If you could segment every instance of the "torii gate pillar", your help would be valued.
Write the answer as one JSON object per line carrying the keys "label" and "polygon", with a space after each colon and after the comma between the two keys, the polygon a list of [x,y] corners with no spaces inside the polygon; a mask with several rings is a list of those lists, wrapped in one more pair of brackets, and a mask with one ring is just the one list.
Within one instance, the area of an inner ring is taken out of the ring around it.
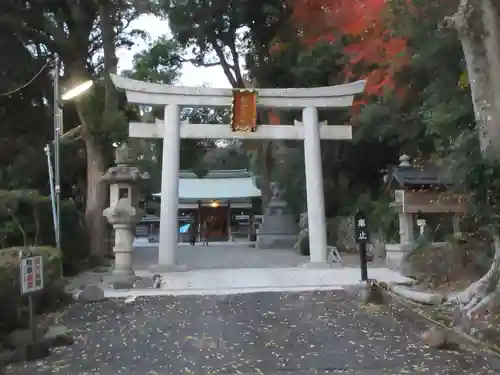
{"label": "torii gate pillar", "polygon": [[176,253],[178,246],[178,202],[180,143],[180,138],[203,139],[241,139],[304,140],[305,166],[309,234],[310,260],[306,267],[327,267],[327,241],[320,139],[338,140],[352,140],[352,128],[348,125],[329,125],[318,122],[317,108],[351,107],[355,95],[364,91],[365,82],[361,81],[339,86],[309,88],[269,89],[258,89],[258,106],[303,110],[303,122],[292,125],[259,125],[255,132],[233,132],[230,124],[222,125],[180,123],[180,107],[230,107],[232,103],[232,89],[227,89],[179,87],[138,81],[118,76],[112,75],[113,82],[118,89],[125,90],[129,103],[148,105],[165,105],[165,120],[152,123],[130,123],[128,136],[138,138],[163,138],[160,227],[159,264],[151,268],[155,272],[165,272],[179,270],[186,270],[185,266],[176,264]]}
{"label": "torii gate pillar", "polygon": [[314,265],[325,265],[327,258],[327,239],[323,179],[321,154],[319,124],[317,110],[315,107],[308,107],[303,110],[304,135],[304,152],[308,222],[309,235],[310,263]]}
{"label": "torii gate pillar", "polygon": [[174,270],[180,270],[185,268],[176,264],[176,253],[178,246],[178,195],[179,181],[180,159],[180,109],[178,105],[173,104],[165,106],[164,117],[165,124],[171,125],[164,127],[162,162],[161,185],[160,224],[159,250],[158,257],[158,265],[150,270],[156,272],[166,272]]}

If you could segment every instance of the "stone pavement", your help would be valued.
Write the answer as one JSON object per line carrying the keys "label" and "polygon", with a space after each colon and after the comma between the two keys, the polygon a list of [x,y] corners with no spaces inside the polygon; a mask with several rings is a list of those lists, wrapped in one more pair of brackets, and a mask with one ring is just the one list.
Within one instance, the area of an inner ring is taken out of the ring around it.
{"label": "stone pavement", "polygon": [[[180,245],[178,249],[178,262],[188,266],[189,272],[170,272],[162,275],[162,289],[149,289],[115,290],[107,287],[105,291],[107,297],[120,297],[154,295],[193,295],[234,294],[256,292],[274,292],[341,289],[346,286],[359,284],[360,275],[357,255],[344,256],[345,268],[333,264],[333,268],[319,269],[298,268],[298,266],[307,262],[309,258],[298,254],[292,250],[261,250],[242,245],[220,244],[205,247]],[[134,266],[139,277],[151,278],[152,274],[148,270],[149,266],[156,264],[158,257],[158,247],[143,243],[134,250]],[[395,272],[376,264],[369,263],[368,277],[382,281],[394,283],[408,282],[408,279]],[[71,280],[69,291],[76,293],[90,283],[99,283],[105,273],[86,272]]]}
{"label": "stone pavement", "polygon": [[[254,268],[278,268],[295,267],[309,261],[309,257],[300,255],[295,251],[291,249],[264,249],[252,248],[245,244],[221,243],[214,243],[205,248],[199,244],[193,247],[186,244],[179,244],[177,252],[177,256],[178,264],[182,264],[187,265],[189,269],[231,269]],[[134,268],[139,269],[148,269],[150,265],[158,263],[158,245],[152,245],[145,242],[137,242],[133,255]],[[345,265],[357,266],[359,263],[359,255],[355,254],[346,255],[342,254]],[[371,267],[383,267],[383,261],[373,263],[369,263]]]}
{"label": "stone pavement", "polygon": [[[187,265],[189,269],[217,269],[240,268],[263,268],[294,267],[308,261],[309,257],[301,255],[290,249],[265,250],[248,247],[248,245],[233,244],[211,244],[207,247],[204,247],[199,244],[193,247],[188,245],[180,244],[177,250],[177,263]],[[138,269],[146,269],[150,266],[158,263],[158,246],[142,245],[135,248],[133,255],[134,268]]]}
{"label": "stone pavement", "polygon": [[404,312],[391,310],[387,307],[361,307],[353,290],[329,292],[289,293],[261,293],[225,296],[157,297],[142,298],[128,304],[116,299],[93,304],[71,306],[61,319],[74,333],[76,342],[73,346],[56,350],[47,360],[11,367],[6,371],[10,375],[60,374],[83,375],[149,375],[206,375],[213,374],[236,375],[298,375],[329,374],[364,375],[427,374],[431,375],[498,374],[499,363],[480,354],[462,351],[458,353],[431,349],[422,345],[418,335],[427,328]]}
{"label": "stone pavement", "polygon": [[[270,291],[281,292],[342,289],[346,287],[360,284],[360,269],[348,267],[342,268],[310,269],[297,268],[261,268],[194,270],[186,272],[175,272],[161,275],[163,280],[161,289],[148,289],[116,290],[109,288],[105,290],[105,296],[110,297],[122,297],[152,295],[214,295],[235,294]],[[383,268],[369,268],[368,277],[388,283],[407,283],[413,281],[393,271]],[[152,276],[149,272],[138,271],[136,275],[144,277]]]}

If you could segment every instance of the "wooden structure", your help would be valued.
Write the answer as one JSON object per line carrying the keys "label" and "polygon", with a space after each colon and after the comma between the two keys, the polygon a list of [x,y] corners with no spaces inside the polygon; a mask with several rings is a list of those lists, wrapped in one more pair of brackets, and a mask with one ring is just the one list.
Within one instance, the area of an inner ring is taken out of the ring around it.
{"label": "wooden structure", "polygon": [[[397,213],[399,218],[399,224],[400,244],[386,244],[386,262],[395,268],[399,268],[406,252],[410,251],[415,241],[414,235],[417,230],[417,223],[422,233],[427,222],[421,217],[431,214],[451,214],[452,226],[455,234],[460,232],[460,218],[466,212],[467,204],[467,196],[452,191],[452,184],[446,177],[445,171],[432,165],[422,167],[412,166],[410,162],[410,157],[402,154],[399,166],[389,166],[385,179],[387,188],[393,191],[394,200],[391,205]],[[443,244],[436,242],[435,247]]]}
{"label": "wooden structure", "polygon": [[415,167],[409,164],[409,157],[405,155],[400,157],[401,163],[399,166],[393,166],[388,168],[387,179],[387,184],[388,188],[394,191],[394,202],[390,205],[399,213],[415,214],[422,213],[464,213],[466,209],[466,195],[456,193],[451,191],[451,184],[444,176],[444,171],[436,166]]}

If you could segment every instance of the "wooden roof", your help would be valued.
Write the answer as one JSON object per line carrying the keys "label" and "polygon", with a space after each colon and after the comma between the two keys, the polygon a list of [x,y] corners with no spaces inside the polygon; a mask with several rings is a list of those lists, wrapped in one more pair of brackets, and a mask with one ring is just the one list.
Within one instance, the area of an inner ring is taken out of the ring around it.
{"label": "wooden roof", "polygon": [[452,186],[451,179],[447,178],[446,173],[443,169],[433,165],[429,165],[424,167],[404,166],[389,166],[387,174],[387,186],[392,189],[416,188],[423,187],[448,188]]}

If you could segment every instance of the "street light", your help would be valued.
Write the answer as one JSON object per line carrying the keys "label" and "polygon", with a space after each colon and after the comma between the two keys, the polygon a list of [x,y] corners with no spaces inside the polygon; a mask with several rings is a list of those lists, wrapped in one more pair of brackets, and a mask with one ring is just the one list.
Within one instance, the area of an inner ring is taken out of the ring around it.
{"label": "street light", "polygon": [[[54,175],[53,182],[55,191],[51,193],[53,203],[52,205],[55,209],[53,213],[56,247],[61,250],[60,223],[60,195],[61,191],[60,184],[60,141],[61,137],[64,133],[63,128],[63,107],[64,101],[68,101],[81,95],[90,89],[94,85],[92,80],[86,81],[68,90],[62,95],[60,93],[60,84],[59,80],[60,72],[60,62],[58,57],[55,58],[55,70],[53,79],[54,93],[54,112],[53,116],[54,120]],[[49,164],[49,176],[52,184],[52,179],[50,176],[51,167]]]}
{"label": "street light", "polygon": [[67,101],[79,96],[84,93],[92,87],[94,83],[91,79],[80,84],[73,88],[68,90],[61,96],[61,100],[63,101]]}

